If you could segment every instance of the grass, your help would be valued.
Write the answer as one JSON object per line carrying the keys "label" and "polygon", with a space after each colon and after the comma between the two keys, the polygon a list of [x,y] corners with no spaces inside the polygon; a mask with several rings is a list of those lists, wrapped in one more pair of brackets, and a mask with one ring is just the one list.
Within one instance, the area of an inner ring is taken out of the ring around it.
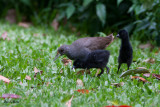
{"label": "grass", "polygon": [[[12,83],[7,84],[0,80],[0,96],[6,93],[19,94],[22,98],[14,100],[12,99],[0,99],[0,106],[41,106],[45,107],[49,106],[54,107],[63,107],[68,100],[74,95],[72,102],[72,107],[88,106],[97,107],[102,107],[108,105],[131,105],[137,107],[160,107],[160,101],[159,103],[160,95],[159,93],[160,89],[160,81],[156,79],[150,78],[146,78],[151,84],[148,83],[144,84],[135,80],[132,81],[130,78],[132,76],[127,76],[123,78],[119,78],[120,74],[116,74],[118,64],[117,63],[118,52],[120,45],[120,40],[116,39],[107,49],[111,52],[111,54],[108,66],[110,69],[110,73],[108,76],[105,72],[100,78],[93,77],[97,70],[93,69],[91,70],[92,74],[90,75],[76,75],[77,69],[75,73],[72,69],[72,65],[70,64],[66,66],[61,62],[62,57],[53,62],[58,47],[63,44],[71,44],[75,40],[79,38],[72,34],[67,33],[61,29],[56,32],[51,29],[37,28],[33,27],[27,28],[23,28],[16,25],[11,25],[4,23],[0,22],[0,36],[3,32],[7,31],[10,41],[0,39],[0,69],[5,68],[0,74],[10,79]],[[139,42],[132,40],[131,44],[132,43],[134,51],[134,60],[135,62],[131,64],[131,69],[135,69],[137,67],[145,67],[150,70],[151,73],[159,73],[160,69],[160,52],[156,56],[155,53],[159,50],[156,47],[151,53],[148,49],[142,50],[138,48]],[[43,70],[43,75],[39,75],[35,81],[34,78],[34,67],[36,67],[40,70]],[[143,62],[141,61],[151,57],[156,59],[156,63],[152,64]],[[81,89],[81,88],[91,90],[88,94],[79,93],[74,90]],[[117,88],[111,85],[111,83],[119,83],[124,81],[124,86]],[[76,84],[77,79],[81,79],[84,83],[84,87],[78,87]],[[128,66],[122,65],[120,73],[126,70]],[[33,79],[30,81],[25,80],[26,75],[30,76]],[[46,85],[47,82],[53,83],[47,86]],[[59,73],[62,69],[63,73]],[[141,76],[143,74],[135,74]],[[18,84],[22,81],[22,85]],[[36,34],[38,36],[33,36]],[[47,36],[42,36],[45,34]],[[95,89],[92,91],[93,87]]]}

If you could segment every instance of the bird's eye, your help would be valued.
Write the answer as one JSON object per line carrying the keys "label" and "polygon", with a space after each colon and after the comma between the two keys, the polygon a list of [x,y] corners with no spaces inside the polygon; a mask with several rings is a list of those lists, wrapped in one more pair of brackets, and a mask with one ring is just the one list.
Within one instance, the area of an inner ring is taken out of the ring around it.
{"label": "bird's eye", "polygon": [[65,50],[60,50],[60,53],[63,53],[64,51]]}

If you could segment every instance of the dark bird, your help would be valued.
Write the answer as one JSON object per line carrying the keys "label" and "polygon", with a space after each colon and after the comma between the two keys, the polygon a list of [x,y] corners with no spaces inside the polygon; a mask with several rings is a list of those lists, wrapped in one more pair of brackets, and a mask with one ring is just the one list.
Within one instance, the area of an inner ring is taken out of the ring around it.
{"label": "dark bird", "polygon": [[69,59],[74,60],[78,58],[81,59],[85,59],[85,58],[87,54],[88,53],[94,50],[102,49],[102,50],[106,48],[111,42],[112,44],[112,42],[114,38],[113,34],[108,35],[110,36],[102,37],[89,37],[81,38],[77,40],[70,45],[62,45],[62,46],[58,48],[57,54],[54,59],[54,62],[59,56],[66,55]]}
{"label": "dark bird", "polygon": [[131,45],[129,41],[129,35],[127,31],[125,30],[120,30],[117,35],[117,38],[118,36],[121,40],[121,45],[119,53],[118,61],[119,65],[118,64],[118,69],[117,73],[118,73],[122,63],[126,63],[128,67],[128,71],[129,69],[129,68],[132,62],[133,56],[133,50]]}
{"label": "dark bird", "polygon": [[81,68],[86,69],[95,68],[99,68],[101,69],[101,73],[97,75],[99,76],[98,77],[102,74],[103,74],[105,66],[107,69],[107,73],[109,73],[109,68],[107,67],[108,59],[109,61],[110,52],[106,50],[96,50],[91,52],[87,55],[86,59],[76,59],[73,64],[73,68]]}

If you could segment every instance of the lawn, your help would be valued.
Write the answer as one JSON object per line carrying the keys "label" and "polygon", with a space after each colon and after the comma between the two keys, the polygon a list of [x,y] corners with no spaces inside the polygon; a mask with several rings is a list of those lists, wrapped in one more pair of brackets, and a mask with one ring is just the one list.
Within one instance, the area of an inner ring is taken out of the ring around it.
{"label": "lawn", "polygon": [[[129,105],[137,107],[160,107],[160,80],[150,77],[148,78],[143,76],[143,74],[134,74],[143,78],[152,83],[146,83],[140,82],[136,79],[131,80],[131,75],[121,78],[119,77],[122,72],[127,70],[127,66],[122,64],[119,74],[116,73],[118,65],[117,61],[120,45],[120,40],[116,38],[112,44],[106,49],[110,51],[111,55],[109,60],[108,67],[110,68],[110,72],[108,75],[106,72],[99,78],[94,76],[96,73],[97,69],[91,69],[91,74],[77,75],[78,68],[75,73],[72,69],[71,63],[66,66],[61,61],[65,56],[61,57],[54,62],[53,60],[56,54],[57,48],[63,44],[70,44],[74,41],[79,38],[72,33],[68,33],[61,28],[56,32],[51,29],[40,28],[34,27],[25,28],[15,25],[11,25],[4,23],[0,22],[0,35],[5,32],[7,32],[8,38],[11,40],[7,40],[0,39],[0,68],[1,70],[0,75],[1,75],[11,80],[12,81],[8,84],[0,80],[0,96],[7,93],[20,95],[22,97],[18,99],[0,99],[0,106],[27,106],[60,107],[64,107],[66,102],[74,95],[72,102],[72,107],[89,107],[87,106],[96,107],[103,107],[109,105]],[[135,69],[138,67],[146,67],[152,73],[160,74],[160,52],[157,54],[158,48],[154,48],[151,53],[149,47],[143,50],[138,47],[140,42],[136,41],[131,38],[131,43],[133,47],[134,53],[134,61],[129,69]],[[34,70],[35,66],[39,70],[43,70],[43,74],[37,74],[35,80],[34,77],[35,73]],[[154,64],[142,62],[149,58],[154,58],[156,63],[152,63]],[[89,93],[81,93],[74,91],[79,89],[85,89],[89,90]],[[116,87],[110,84],[113,83],[119,83],[124,82],[124,86]],[[84,85],[82,86],[77,86],[76,81],[78,79],[82,80]],[[31,80],[26,80],[26,75],[31,77]],[[88,35],[82,35],[83,37]]]}

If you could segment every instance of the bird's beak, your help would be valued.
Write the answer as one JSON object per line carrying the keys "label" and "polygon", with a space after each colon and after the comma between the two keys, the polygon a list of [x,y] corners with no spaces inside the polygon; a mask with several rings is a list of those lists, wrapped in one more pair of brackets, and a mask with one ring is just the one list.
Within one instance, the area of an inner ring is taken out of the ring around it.
{"label": "bird's beak", "polygon": [[53,61],[54,61],[60,56],[62,55],[58,52],[57,53]]}
{"label": "bird's beak", "polygon": [[73,64],[72,68],[75,73],[75,66]]}
{"label": "bird's beak", "polygon": [[117,33],[116,37],[120,37],[119,33],[118,35]]}
{"label": "bird's beak", "polygon": [[73,64],[72,69],[75,69],[75,66]]}

